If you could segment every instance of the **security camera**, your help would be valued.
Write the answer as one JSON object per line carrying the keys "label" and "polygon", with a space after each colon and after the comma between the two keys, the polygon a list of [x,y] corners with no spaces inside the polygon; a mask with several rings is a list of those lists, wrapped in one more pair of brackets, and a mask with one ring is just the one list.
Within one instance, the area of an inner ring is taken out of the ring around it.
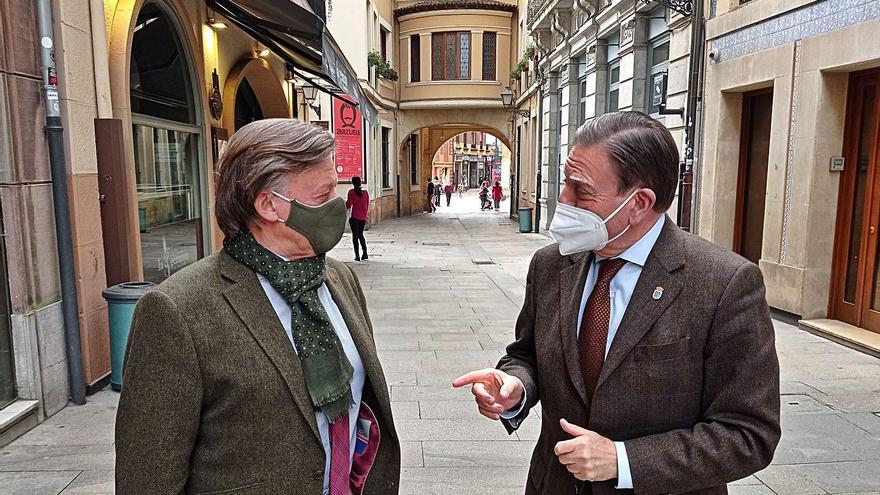
{"label": "security camera", "polygon": [[708,54],[709,59],[713,61],[713,62],[717,62],[719,59],[719,54],[715,50],[711,50]]}

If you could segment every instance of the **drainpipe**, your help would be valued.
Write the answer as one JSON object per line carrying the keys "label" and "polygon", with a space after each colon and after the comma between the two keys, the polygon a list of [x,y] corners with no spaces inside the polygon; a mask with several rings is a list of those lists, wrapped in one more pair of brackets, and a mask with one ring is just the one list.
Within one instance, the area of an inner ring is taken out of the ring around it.
{"label": "drainpipe", "polygon": [[690,52],[690,70],[688,84],[688,97],[686,111],[686,134],[684,162],[680,176],[681,187],[679,197],[680,206],[678,222],[687,232],[695,232],[696,196],[699,161],[699,142],[700,138],[703,76],[705,64],[704,55],[705,41],[705,25],[703,17],[703,2],[694,2],[692,17],[692,34]]}
{"label": "drainpipe", "polygon": [[54,47],[53,24],[51,10],[51,0],[36,0],[41,58],[41,73],[43,80],[43,92],[47,114],[45,131],[48,143],[54,208],[61,288],[63,317],[70,396],[73,403],[79,405],[85,404],[85,385],[83,371],[74,262],[71,224],[69,212],[69,199],[67,185],[67,171],[64,147],[63,130],[57,84],[57,78],[54,57]]}

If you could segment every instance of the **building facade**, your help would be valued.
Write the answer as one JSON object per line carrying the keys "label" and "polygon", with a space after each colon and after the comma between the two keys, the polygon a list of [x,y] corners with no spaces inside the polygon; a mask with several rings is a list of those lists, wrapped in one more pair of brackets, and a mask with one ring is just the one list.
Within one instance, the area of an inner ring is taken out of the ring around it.
{"label": "building facade", "polygon": [[[486,0],[435,2],[284,0],[68,0],[52,2],[60,108],[64,122],[73,243],[83,373],[88,390],[99,390],[109,379],[110,361],[107,305],[101,291],[122,281],[159,281],[222,247],[222,235],[212,214],[217,161],[230,137],[245,123],[264,118],[295,116],[348,138],[337,151],[341,195],[345,195],[353,175],[361,176],[371,196],[370,218],[372,222],[425,211],[423,188],[432,171],[430,161],[442,144],[461,132],[488,132],[510,144],[509,116],[500,103],[503,76],[510,71],[516,5]],[[56,244],[39,68],[37,31],[19,26],[35,26],[35,0],[22,0],[0,4],[0,203],[4,232],[0,262],[0,419],[12,418],[17,426],[0,422],[0,443],[6,442],[67,405],[69,395]],[[309,32],[309,36],[293,40],[294,32]]]}
{"label": "building facade", "polygon": [[[45,137],[46,111],[42,91],[35,2],[23,0],[0,3],[0,154],[0,201],[3,235],[0,245],[0,445],[7,443],[25,431],[63,408],[68,403],[68,383],[58,258],[48,146]],[[85,5],[85,17],[66,7],[58,14],[71,24],[57,27],[61,36],[56,43],[90,59],[90,38],[74,29],[89,33],[88,2],[79,2]],[[74,148],[68,162],[76,177],[90,168],[86,153]],[[94,90],[84,87],[75,104],[85,113],[95,112]],[[92,226],[80,224],[75,230],[75,243],[86,243]],[[62,71],[68,59],[62,51],[58,60]],[[66,97],[61,104],[71,104]],[[79,42],[81,47],[70,47]]]}
{"label": "building facade", "polygon": [[788,1],[776,0],[732,1],[712,0],[707,8],[703,164],[698,174],[698,234],[737,251],[762,267],[771,306],[808,320],[804,324],[831,333],[880,332],[880,284],[877,244],[880,155],[880,105],[877,101],[880,79],[880,5],[877,1],[857,0]]}
{"label": "building facade", "polygon": [[[518,206],[534,209],[538,230],[544,231],[549,227],[564,178],[563,167],[577,128],[585,122],[607,112],[630,110],[641,111],[664,123],[671,131],[684,158],[686,149],[684,115],[688,94],[692,17],[675,11],[655,2],[639,2],[576,0],[532,0],[520,3],[519,22],[521,33],[518,42],[519,61],[510,75],[516,110],[514,159]],[[679,213],[678,196],[669,211],[674,218],[689,215],[688,208]]]}

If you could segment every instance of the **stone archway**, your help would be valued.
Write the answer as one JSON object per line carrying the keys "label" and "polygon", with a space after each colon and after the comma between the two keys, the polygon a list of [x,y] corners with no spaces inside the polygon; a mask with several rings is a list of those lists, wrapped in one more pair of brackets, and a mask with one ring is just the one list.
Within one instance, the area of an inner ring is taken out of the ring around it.
{"label": "stone archway", "polygon": [[[512,149],[513,137],[511,127],[510,114],[505,110],[500,108],[466,109],[431,109],[407,110],[400,113],[398,132],[400,141],[399,145],[404,144],[409,135],[425,128],[462,129],[457,132],[477,131],[483,131],[498,137],[508,148]],[[442,142],[437,145],[438,149]]]}
{"label": "stone archway", "polygon": [[[463,120],[468,120],[481,111],[477,110],[463,115],[461,111],[445,111],[441,113],[434,111],[426,111],[415,119],[401,119],[398,148],[400,173],[402,177],[412,176],[412,157],[416,156],[418,170],[417,177],[418,185],[414,184],[408,193],[401,193],[400,204],[400,216],[406,216],[419,213],[426,210],[428,205],[423,187],[431,174],[433,157],[445,142],[462,133],[469,132],[484,132],[497,138],[507,149],[512,151],[510,136],[499,129],[510,122],[499,117],[507,118],[508,113],[501,111],[487,114],[495,119],[483,119],[494,124],[494,126],[473,122],[455,123],[443,122],[444,118]],[[410,135],[417,135],[418,152],[413,156],[410,149]],[[420,121],[440,121],[435,124],[422,127],[411,127]]]}
{"label": "stone archway", "polygon": [[226,128],[230,135],[235,132],[235,109],[238,90],[243,82],[247,81],[257,99],[264,118],[290,118],[290,110],[287,99],[276,75],[272,72],[268,62],[261,58],[251,58],[240,61],[231,72],[225,82],[223,95],[224,107],[222,117],[222,126]]}

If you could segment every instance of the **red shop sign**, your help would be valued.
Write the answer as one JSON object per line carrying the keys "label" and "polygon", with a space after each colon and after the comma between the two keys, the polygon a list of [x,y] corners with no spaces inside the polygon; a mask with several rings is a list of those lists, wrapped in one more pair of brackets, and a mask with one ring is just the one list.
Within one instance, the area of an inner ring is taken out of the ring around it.
{"label": "red shop sign", "polygon": [[366,182],[364,171],[363,146],[363,120],[361,114],[356,107],[337,98],[333,98],[334,109],[333,114],[334,133],[336,146],[336,162],[339,181],[349,181],[356,176],[361,177],[362,181]]}

